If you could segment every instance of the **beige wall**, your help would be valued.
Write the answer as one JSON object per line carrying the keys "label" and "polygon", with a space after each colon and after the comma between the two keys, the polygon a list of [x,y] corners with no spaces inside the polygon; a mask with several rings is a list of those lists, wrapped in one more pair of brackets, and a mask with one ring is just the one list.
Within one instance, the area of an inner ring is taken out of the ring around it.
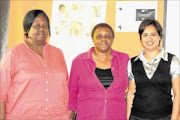
{"label": "beige wall", "polygon": [[[51,18],[52,4],[52,0],[47,0],[49,1],[44,0],[38,1],[33,0],[29,1],[19,1],[11,0],[10,7],[10,14],[9,25],[8,44],[8,48],[10,48],[22,42],[24,38],[23,37],[23,19],[25,15],[29,10],[34,9],[42,9],[46,12],[49,17],[50,18]],[[135,56],[135,55],[139,54],[142,49],[141,42],[140,44],[138,33],[136,32],[115,32],[115,37],[114,42],[112,47],[116,50],[119,51],[128,53],[130,56],[131,57]],[[114,0],[110,1],[110,0],[107,1],[106,21],[106,22],[111,25],[114,30],[115,30],[115,9],[116,1]],[[164,4],[164,0],[153,0],[158,2],[158,21],[163,25]],[[129,1],[131,0],[120,0],[122,1]]]}

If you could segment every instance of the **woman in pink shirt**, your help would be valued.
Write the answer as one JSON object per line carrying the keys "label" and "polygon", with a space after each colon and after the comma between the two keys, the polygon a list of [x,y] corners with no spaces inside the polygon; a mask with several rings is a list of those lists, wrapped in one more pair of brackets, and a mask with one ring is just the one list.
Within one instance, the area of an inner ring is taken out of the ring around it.
{"label": "woman in pink shirt", "polygon": [[[116,51],[111,48],[114,38],[114,32],[112,28],[108,24],[104,23],[100,23],[95,26],[92,31],[91,36],[95,47],[93,47],[87,52],[83,53],[79,55],[73,60],[72,65],[69,82],[69,96],[70,94],[69,103],[69,110],[77,113],[77,120],[118,120],[123,119],[121,120],[126,120],[126,110],[125,91],[127,87],[128,82],[127,69],[127,65],[129,58],[127,54]],[[73,115],[71,113],[71,118]]]}
{"label": "woman in pink shirt", "polygon": [[50,34],[50,30],[49,19],[45,12],[41,10],[33,10],[28,12],[25,17],[23,25],[25,34],[25,41],[22,43],[6,51],[5,55],[3,57],[1,62],[0,75],[0,115],[0,119],[21,120],[50,119],[67,120],[69,119],[68,108],[67,109],[68,101],[68,89],[67,84],[68,76],[67,69],[64,57],[62,51],[59,49],[50,45],[46,42]]}

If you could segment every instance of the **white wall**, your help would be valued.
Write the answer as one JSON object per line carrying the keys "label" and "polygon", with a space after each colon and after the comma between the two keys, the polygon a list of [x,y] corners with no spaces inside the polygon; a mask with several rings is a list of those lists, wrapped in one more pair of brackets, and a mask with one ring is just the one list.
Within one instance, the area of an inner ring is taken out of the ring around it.
{"label": "white wall", "polygon": [[166,34],[165,47],[166,51],[176,55],[180,60],[180,23],[179,25],[180,21],[180,1],[178,0],[167,0],[167,11],[166,28]]}

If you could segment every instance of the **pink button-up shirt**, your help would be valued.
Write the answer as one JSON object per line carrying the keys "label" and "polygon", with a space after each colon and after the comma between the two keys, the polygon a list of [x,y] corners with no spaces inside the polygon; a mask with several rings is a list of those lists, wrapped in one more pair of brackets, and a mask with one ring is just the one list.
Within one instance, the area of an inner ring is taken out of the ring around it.
{"label": "pink button-up shirt", "polygon": [[110,86],[106,90],[104,87],[101,83],[97,77],[95,73],[96,64],[93,59],[91,53],[91,51],[95,49],[94,47],[87,52],[83,53],[78,56],[73,60],[69,82],[69,96],[70,94],[69,103],[69,110],[73,111],[77,111],[77,120],[126,120],[126,110],[125,91],[127,87],[128,83],[127,69],[127,65],[129,58],[128,54],[118,52],[113,50],[111,50],[112,56],[111,64],[111,68],[114,79]]}
{"label": "pink button-up shirt", "polygon": [[19,120],[23,119],[24,120],[29,119],[33,120],[42,119],[50,119],[63,120],[68,119],[68,96],[69,98],[67,82],[68,84],[68,76],[67,69],[65,61],[63,54],[61,50],[52,46],[47,43],[43,48],[43,59],[37,54],[28,47],[25,42],[12,48],[7,51],[2,59],[1,63],[0,74],[0,102],[6,101],[6,119]]}

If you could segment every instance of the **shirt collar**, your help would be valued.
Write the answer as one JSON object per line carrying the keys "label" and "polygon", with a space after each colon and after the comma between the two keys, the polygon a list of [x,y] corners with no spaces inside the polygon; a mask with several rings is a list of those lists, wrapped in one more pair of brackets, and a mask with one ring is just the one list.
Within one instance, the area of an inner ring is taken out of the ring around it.
{"label": "shirt collar", "polygon": [[[161,51],[157,56],[155,59],[157,59],[161,58],[166,61],[168,61],[168,55],[166,51],[165,52],[164,48],[159,48],[160,52]],[[142,50],[140,54],[140,55],[137,56],[134,60],[134,62],[138,60],[138,59],[142,61],[146,60],[143,54],[144,54],[145,50]]]}
{"label": "shirt collar", "polygon": [[[45,41],[45,45],[43,46],[43,50],[44,49],[48,48],[49,44]],[[28,49],[30,49],[26,43],[26,40],[24,40],[23,43]]]}

